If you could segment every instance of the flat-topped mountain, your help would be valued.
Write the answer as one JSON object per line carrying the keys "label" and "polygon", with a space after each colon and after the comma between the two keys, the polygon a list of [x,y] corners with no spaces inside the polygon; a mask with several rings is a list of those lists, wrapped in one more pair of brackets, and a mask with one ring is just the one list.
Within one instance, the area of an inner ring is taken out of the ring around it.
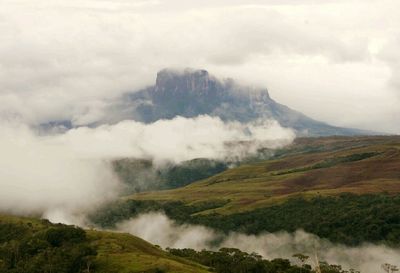
{"label": "flat-topped mountain", "polygon": [[[370,131],[332,126],[323,122],[312,119],[303,114],[273,100],[270,96],[266,88],[258,88],[240,85],[230,78],[221,80],[211,75],[205,70],[184,69],[184,70],[163,69],[157,73],[155,84],[140,90],[125,93],[122,97],[111,103],[105,118],[86,124],[78,124],[82,125],[95,126],[107,123],[115,123],[125,120],[134,120],[146,123],[151,123],[161,119],[171,119],[178,116],[190,118],[202,115],[208,115],[220,118],[224,121],[236,121],[244,123],[268,119],[276,120],[282,126],[294,129],[298,136],[365,135],[377,134]],[[61,127],[67,129],[74,127],[74,123],[70,120],[56,120],[40,125],[40,128],[46,131],[55,127]]]}
{"label": "flat-topped mountain", "polygon": [[336,127],[310,118],[303,114],[275,101],[270,97],[267,89],[259,89],[237,84],[232,79],[220,80],[210,74],[205,70],[199,70],[187,69],[180,71],[165,68],[157,73],[155,84],[142,90],[126,94],[123,101],[115,110],[119,112],[118,119],[132,119],[148,123],[163,119],[171,119],[177,116],[190,117],[201,115],[207,115],[219,117],[225,121],[249,122],[261,119],[275,119],[283,126],[295,129],[299,135],[311,135],[315,136],[328,135],[347,135],[370,134],[370,132],[361,130]]}

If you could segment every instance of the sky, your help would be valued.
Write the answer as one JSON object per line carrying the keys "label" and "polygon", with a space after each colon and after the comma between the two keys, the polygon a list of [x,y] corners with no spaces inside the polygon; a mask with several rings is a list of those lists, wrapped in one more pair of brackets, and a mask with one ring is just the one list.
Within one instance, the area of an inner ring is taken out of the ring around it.
{"label": "sky", "polygon": [[245,84],[267,87],[272,98],[312,117],[335,125],[361,128],[392,133],[400,133],[400,33],[400,2],[396,0],[320,0],[258,0],[207,0],[201,1],[169,0],[1,0],[0,8],[0,119],[18,119],[28,124],[35,124],[57,119],[70,119],[89,122],[98,119],[113,100],[122,94],[154,83],[157,70],[167,67],[180,68],[188,67],[205,69],[220,78],[231,77]]}

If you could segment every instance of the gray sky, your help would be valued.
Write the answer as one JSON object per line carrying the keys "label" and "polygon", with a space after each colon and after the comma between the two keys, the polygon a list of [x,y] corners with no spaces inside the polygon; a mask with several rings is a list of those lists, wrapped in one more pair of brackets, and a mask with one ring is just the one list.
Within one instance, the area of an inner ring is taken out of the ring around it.
{"label": "gray sky", "polygon": [[268,87],[273,98],[314,118],[338,125],[400,133],[400,15],[400,0],[329,1],[293,0],[277,1],[209,0],[199,1],[177,0],[160,1],[154,0],[1,0],[0,8],[0,117],[21,119],[31,124],[54,119],[71,118],[90,122],[103,116],[103,110],[112,99],[129,90],[134,90],[154,82],[157,70],[166,67],[184,67],[203,68],[220,77],[232,77],[248,84]]}

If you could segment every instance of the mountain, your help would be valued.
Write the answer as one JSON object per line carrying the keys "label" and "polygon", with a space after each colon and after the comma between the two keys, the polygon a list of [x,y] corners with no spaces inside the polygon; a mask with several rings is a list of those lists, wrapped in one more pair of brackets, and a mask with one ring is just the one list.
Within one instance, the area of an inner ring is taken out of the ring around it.
{"label": "mountain", "polygon": [[267,89],[260,89],[239,85],[231,79],[220,80],[210,74],[205,70],[199,70],[187,69],[180,71],[165,69],[158,72],[155,85],[136,92],[126,94],[121,103],[113,107],[114,118],[113,122],[125,119],[132,119],[143,122],[150,123],[162,119],[171,119],[177,116],[181,116],[190,118],[200,115],[207,115],[219,117],[225,121],[251,122],[260,119],[275,119],[283,126],[295,129],[299,135],[321,136],[336,135],[363,135],[372,133],[363,130],[336,127],[312,119],[303,114],[273,100],[270,96]]}

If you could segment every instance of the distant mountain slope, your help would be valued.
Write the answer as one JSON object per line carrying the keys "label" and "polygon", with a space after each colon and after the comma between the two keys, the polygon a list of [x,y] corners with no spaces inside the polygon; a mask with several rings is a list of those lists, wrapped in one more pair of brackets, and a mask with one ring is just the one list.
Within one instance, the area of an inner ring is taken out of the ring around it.
{"label": "distant mountain slope", "polygon": [[314,120],[271,99],[266,89],[258,89],[239,85],[230,79],[221,81],[204,70],[197,70],[187,69],[183,71],[176,71],[169,69],[164,69],[157,73],[156,84],[143,90],[125,95],[123,102],[114,108],[115,117],[119,120],[126,119],[133,119],[148,123],[161,119],[170,119],[176,116],[191,117],[205,114],[219,117],[223,120],[230,121],[250,122],[259,119],[275,119],[283,126],[295,129],[299,135],[324,136],[333,135],[358,135],[371,134],[371,132],[355,129],[336,127]]}
{"label": "distant mountain slope", "polygon": [[187,204],[199,202],[216,202],[224,205],[206,212],[208,213],[215,212],[225,214],[247,211],[281,202],[291,197],[300,195],[309,197],[324,195],[337,195],[345,192],[358,194],[377,193],[387,192],[392,193],[400,193],[400,137],[395,136],[391,137],[338,137],[297,139],[294,144],[286,148],[276,151],[274,159],[250,164],[246,164],[230,169],[211,177],[191,184],[185,187],[172,190],[136,194],[130,197],[136,200],[180,200]]}
{"label": "distant mountain slope", "polygon": [[398,246],[400,233],[400,136],[382,137],[347,137],[338,137],[299,138],[290,146],[275,151],[274,157],[269,160],[248,163],[232,168],[213,176],[177,189],[140,193],[124,197],[114,204],[107,205],[92,216],[92,222],[108,227],[126,219],[151,211],[163,211],[169,217],[180,223],[200,224],[227,232],[237,231],[252,234],[285,230],[291,232],[301,229],[338,243],[357,245],[367,242],[384,243]]}

